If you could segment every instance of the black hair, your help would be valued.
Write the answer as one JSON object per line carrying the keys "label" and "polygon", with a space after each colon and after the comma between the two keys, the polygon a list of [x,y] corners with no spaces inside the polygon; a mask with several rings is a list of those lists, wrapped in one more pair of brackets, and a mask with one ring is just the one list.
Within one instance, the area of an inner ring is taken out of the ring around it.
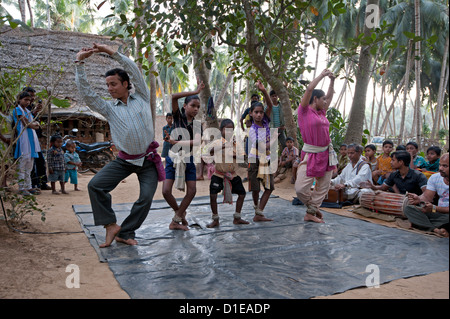
{"label": "black hair", "polygon": [[31,97],[31,94],[30,93],[26,91],[22,91],[17,97],[17,101],[18,101],[26,97]]}
{"label": "black hair", "polygon": [[348,147],[348,145],[344,143],[339,146],[341,147],[345,147],[343,146]]}
{"label": "black hair", "polygon": [[369,144],[365,146],[365,149],[368,148],[372,149],[375,153],[376,151],[376,146],[372,144]]}
{"label": "black hair", "polygon": [[197,95],[189,95],[191,96],[187,96],[185,99],[184,104],[186,104],[186,105],[192,100],[200,100],[199,96]]}
{"label": "black hair", "polygon": [[411,145],[417,149],[419,148],[417,143],[413,141],[411,141],[407,143],[406,146]]}
{"label": "black hair", "polygon": [[264,111],[264,105],[260,102],[256,101],[252,101],[250,108],[250,112],[252,112],[255,108],[260,106],[261,107],[262,107]]}
{"label": "black hair", "polygon": [[30,92],[35,93],[36,91],[35,89],[29,86],[25,86],[27,87],[24,87],[22,91],[26,92]]}
{"label": "black hair", "polygon": [[383,145],[383,148],[386,144],[390,144],[390,145],[394,146],[394,143],[390,140],[386,139],[388,140],[383,141],[382,147]]}
{"label": "black hair", "polygon": [[255,93],[254,92],[251,96],[251,98],[256,97],[259,99],[260,98],[259,94]]}
{"label": "black hair", "polygon": [[322,90],[318,89],[314,89],[312,93],[311,100],[310,98],[309,104],[312,104],[314,101],[314,97],[318,98],[318,99],[324,96],[325,96],[325,92]]}
{"label": "black hair", "polygon": [[173,117],[172,112],[171,114],[170,112],[166,114],[166,118],[169,117]]}
{"label": "black hair", "polygon": [[437,146],[430,146],[427,150],[427,155],[429,151],[434,151],[439,157],[441,154],[441,148],[440,148]]}
{"label": "black hair", "polygon": [[411,156],[407,151],[401,150],[400,151],[396,151],[391,154],[391,158],[395,157],[397,160],[398,161],[402,161],[406,167],[409,167],[411,160]]}
{"label": "black hair", "polygon": [[275,90],[271,90],[269,94],[269,96],[276,95],[276,94]]}
{"label": "black hair", "polygon": [[230,124],[232,124],[234,128],[234,122],[230,119],[223,119],[220,124],[220,129],[222,132],[222,129],[226,126]]}
{"label": "black hair", "polygon": [[286,142],[289,141],[293,141],[295,140],[291,137],[287,137],[285,140]]}
{"label": "black hair", "polygon": [[50,143],[54,143],[56,140],[61,139],[62,139],[62,136],[58,134],[54,134],[56,135],[52,135],[50,139]]}
{"label": "black hair", "polygon": [[115,68],[115,69],[110,70],[105,73],[105,77],[116,75],[118,75],[118,76],[122,83],[126,81],[127,81],[128,85],[127,89],[130,90],[132,87],[130,81],[130,79],[128,73],[124,70],[119,68]]}
{"label": "black hair", "polygon": [[402,145],[398,145],[396,148],[396,151],[405,150],[406,152],[406,146]]}

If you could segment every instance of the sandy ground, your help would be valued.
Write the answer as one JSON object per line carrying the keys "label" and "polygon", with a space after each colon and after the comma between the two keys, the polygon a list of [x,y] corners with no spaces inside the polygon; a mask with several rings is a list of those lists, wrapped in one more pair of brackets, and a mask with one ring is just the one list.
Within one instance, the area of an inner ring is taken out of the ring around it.
{"label": "sandy ground", "polygon": [[[31,298],[54,299],[88,298],[107,299],[111,298],[120,299],[129,297],[121,288],[106,263],[100,263],[97,255],[84,233],[62,234],[29,234],[13,232],[6,227],[4,220],[0,220],[0,299],[27,299]],[[432,298],[449,299],[449,271],[393,281],[378,288],[358,288],[339,294],[316,298],[365,299],[427,299]],[[75,192],[70,184],[67,187],[70,194],[57,196],[51,194],[51,191],[44,191],[38,197],[39,204],[47,207],[45,223],[40,221],[40,216],[36,215],[26,217],[26,231],[53,232],[80,232],[81,228],[79,222],[72,209],[72,205],[90,204],[86,187],[93,174],[79,175],[80,192]],[[132,175],[112,192],[113,203],[133,202],[138,196],[138,184],[136,176]],[[274,194],[291,201],[296,192],[288,178],[277,185]],[[67,288],[66,280],[72,271],[66,267],[73,264],[78,265],[80,272],[80,288]],[[209,180],[197,182],[197,196],[208,195]],[[162,199],[161,189],[162,183],[160,183],[154,199]],[[175,190],[174,194],[178,199],[184,194]]]}

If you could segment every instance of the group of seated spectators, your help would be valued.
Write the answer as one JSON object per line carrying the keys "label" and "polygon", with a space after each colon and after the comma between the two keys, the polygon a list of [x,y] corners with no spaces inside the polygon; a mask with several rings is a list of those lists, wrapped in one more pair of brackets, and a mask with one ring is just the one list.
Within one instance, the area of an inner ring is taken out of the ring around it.
{"label": "group of seated spectators", "polygon": [[404,210],[404,214],[410,222],[410,226],[437,233],[448,238],[449,204],[449,195],[448,174],[449,156],[447,152],[441,156],[441,148],[434,146],[428,147],[426,154],[426,159],[418,154],[419,148],[415,142],[410,142],[405,146],[399,145],[393,153],[394,145],[391,140],[384,140],[382,150],[382,154],[376,157],[376,147],[372,145],[362,146],[354,144],[342,145],[338,156],[339,164],[331,183],[331,188],[337,190],[343,189],[347,199],[351,203],[358,203],[360,195],[367,190],[392,192],[407,195],[410,203]]}

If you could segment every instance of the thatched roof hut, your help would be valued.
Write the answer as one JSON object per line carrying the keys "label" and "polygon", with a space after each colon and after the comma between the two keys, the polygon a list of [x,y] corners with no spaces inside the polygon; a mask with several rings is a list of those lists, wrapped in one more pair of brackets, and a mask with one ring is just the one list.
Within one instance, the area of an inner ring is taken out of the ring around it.
{"label": "thatched roof hut", "polygon": [[[123,42],[117,41],[111,41],[109,37],[65,31],[55,31],[35,28],[30,30],[20,28],[12,29],[8,27],[3,27],[0,32],[0,72],[5,72],[9,70],[17,70],[30,67],[43,70],[42,75],[30,81],[32,86],[39,90],[50,89],[53,95],[61,99],[65,98],[71,100],[71,108],[58,110],[66,114],[71,112],[76,113],[85,106],[78,93],[74,76],[74,62],[77,52],[83,47],[91,47],[93,42],[103,43],[117,48],[122,46]],[[106,54],[95,54],[86,61],[86,70],[89,82],[96,92],[102,96],[109,97],[105,82],[104,74],[107,70],[120,66]],[[80,112],[80,116],[88,115],[99,116],[94,112]]]}

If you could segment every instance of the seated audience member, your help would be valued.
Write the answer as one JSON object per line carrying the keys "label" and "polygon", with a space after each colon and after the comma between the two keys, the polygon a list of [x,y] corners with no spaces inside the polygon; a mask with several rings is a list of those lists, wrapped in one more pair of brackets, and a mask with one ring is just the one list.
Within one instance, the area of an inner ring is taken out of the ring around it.
{"label": "seated audience member", "polygon": [[339,175],[347,165],[349,162],[349,158],[347,152],[348,148],[347,144],[342,144],[340,147],[338,157],[337,174],[335,175]]}
{"label": "seated audience member", "polygon": [[391,161],[391,157],[390,155],[393,149],[394,143],[390,140],[384,140],[382,147],[383,153],[377,158],[377,162],[376,169],[372,173],[373,180],[376,184],[381,185],[385,179],[389,177],[389,175],[392,171]]}
{"label": "seated audience member", "polygon": [[[449,217],[449,153],[444,153],[440,159],[439,174],[434,174],[429,178],[426,189],[423,194],[419,196],[415,194],[408,194],[409,202],[411,204],[405,207],[404,213],[410,223],[409,227],[413,227],[427,231],[434,232],[445,237],[449,237],[448,229]],[[438,204],[434,206],[433,201],[436,194],[438,195],[439,199]]]}
{"label": "seated audience member", "polygon": [[426,162],[426,161],[422,156],[418,155],[418,152],[419,148],[417,143],[411,141],[406,144],[406,148],[407,152],[411,154],[412,159],[411,161],[410,168],[414,169],[421,168]]}
{"label": "seated audience member", "polygon": [[[295,161],[299,156],[299,152],[298,150],[294,145],[294,141],[292,137],[287,137],[285,141],[286,145],[286,146],[282,152],[279,160],[277,172],[275,173],[274,177],[276,177],[280,175],[285,173],[287,169],[292,168]],[[280,176],[276,182],[279,181],[281,176]]]}
{"label": "seated audience member", "polygon": [[426,163],[421,168],[425,171],[434,172],[438,172],[439,170],[439,164],[440,160],[441,150],[438,146],[432,146],[427,149],[427,153],[426,156],[427,160]]}
{"label": "seated audience member", "polygon": [[342,171],[337,177],[331,180],[331,185],[335,190],[343,189],[349,201],[356,202],[359,198],[360,191],[360,187],[362,182],[366,182],[371,183],[372,177],[372,172],[369,163],[365,161],[361,155],[363,150],[362,146],[354,144],[347,145],[347,155],[350,161]]}
{"label": "seated audience member", "polygon": [[410,166],[411,157],[409,153],[405,151],[397,151],[392,154],[392,167],[394,170],[384,182],[382,185],[373,185],[364,183],[362,187],[369,188],[376,190],[389,191],[391,187],[395,193],[406,194],[406,192],[421,195],[426,188],[427,184],[427,179],[425,175],[419,171],[410,169],[409,164]]}
{"label": "seated audience member", "polygon": [[370,145],[366,145],[364,149],[365,152],[364,157],[365,161],[369,163],[370,165],[372,173],[376,168],[377,162],[376,156],[375,158],[376,152],[376,146],[372,144],[368,144]]}

